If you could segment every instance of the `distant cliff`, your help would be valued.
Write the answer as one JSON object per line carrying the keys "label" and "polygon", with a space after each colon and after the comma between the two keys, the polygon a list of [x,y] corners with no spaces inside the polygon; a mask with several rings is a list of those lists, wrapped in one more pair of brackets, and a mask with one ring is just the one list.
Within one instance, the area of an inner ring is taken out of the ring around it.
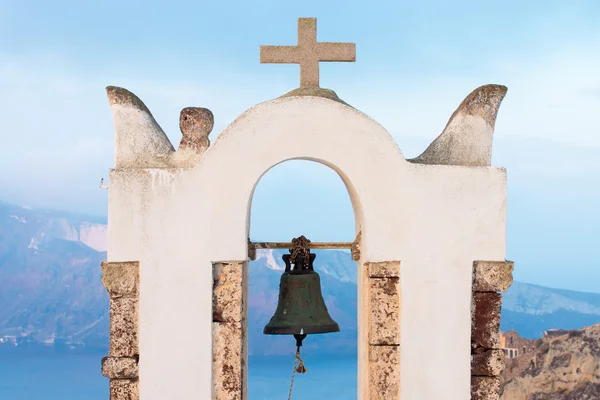
{"label": "distant cliff", "polygon": [[512,376],[503,383],[501,400],[595,400],[600,399],[600,324],[579,330],[575,330],[558,337],[554,336],[545,337],[539,340],[536,350],[521,357],[511,360],[507,360],[507,370],[513,369]]}
{"label": "distant cliff", "polygon": [[7,335],[16,336],[29,335],[38,342],[51,342],[56,338],[68,338],[74,342],[82,341],[95,346],[105,346],[109,323],[107,314],[108,298],[100,282],[101,275],[99,265],[105,259],[106,239],[106,223],[100,219],[42,210],[34,210],[0,203],[0,336]]}
{"label": "distant cliff", "polygon": [[501,331],[516,330],[523,337],[531,339],[540,338],[546,330],[554,328],[569,329],[577,329],[600,322],[600,293],[587,293],[558,289],[548,288],[536,285],[519,282],[514,282],[508,291],[503,294]]}
{"label": "distant cliff", "polygon": [[[51,342],[56,339],[103,347],[108,344],[108,297],[101,283],[100,262],[106,259],[106,219],[44,210],[36,210],[0,203],[0,337],[29,335],[38,342]],[[516,282],[504,296],[501,330],[517,330],[522,336],[530,338],[540,337],[545,330],[552,328],[574,329],[600,322],[600,294],[590,294],[553,289]],[[323,294],[330,313],[340,326],[342,332],[323,335],[314,335],[304,342],[305,350],[317,349],[321,352],[355,352],[357,333],[357,268],[347,251],[316,251],[315,267],[321,276]],[[257,260],[250,264],[249,301],[249,353],[259,355],[288,354],[293,347],[293,340],[289,337],[262,335],[262,329],[274,312],[277,302],[280,276],[283,270],[282,251],[266,250],[258,253]]]}

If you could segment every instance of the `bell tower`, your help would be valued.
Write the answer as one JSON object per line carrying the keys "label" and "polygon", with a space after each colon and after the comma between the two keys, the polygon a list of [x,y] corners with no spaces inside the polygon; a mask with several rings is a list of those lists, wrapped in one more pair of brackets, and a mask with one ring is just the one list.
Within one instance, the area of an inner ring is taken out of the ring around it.
{"label": "bell tower", "polygon": [[[110,379],[110,400],[190,400],[194,399],[239,400],[247,399],[247,305],[248,263],[259,248],[289,248],[288,270],[281,277],[280,308],[265,328],[265,333],[303,336],[340,329],[321,303],[319,277],[312,272],[310,248],[351,248],[358,272],[358,400],[485,400],[498,399],[502,353],[499,342],[501,294],[512,282],[513,263],[506,261],[506,169],[491,165],[492,139],[497,113],[507,89],[500,85],[485,85],[474,90],[462,101],[441,133],[419,157],[407,160],[390,134],[378,122],[342,101],[335,92],[319,87],[319,61],[355,61],[355,44],[317,42],[315,18],[300,18],[297,46],[261,46],[261,63],[299,63],[301,72],[300,87],[278,98],[264,102],[247,110],[210,142],[209,137],[214,125],[213,114],[206,108],[189,107],[181,111],[182,141],[176,150],[140,98],[123,88],[107,87],[115,134],[115,166],[110,172],[109,202],[108,259],[103,265],[103,282],[110,295],[110,349],[102,364],[102,373]],[[345,184],[353,206],[356,224],[356,240],[352,243],[312,243],[301,238],[293,243],[252,243],[248,238],[252,195],[259,179],[271,168],[283,162],[300,159],[318,162],[334,170]],[[307,311],[297,306],[300,299],[314,302],[311,316],[319,315],[316,326],[303,321]],[[284,317],[283,309],[297,312],[294,318]],[[300,281],[307,293],[292,288]]]}

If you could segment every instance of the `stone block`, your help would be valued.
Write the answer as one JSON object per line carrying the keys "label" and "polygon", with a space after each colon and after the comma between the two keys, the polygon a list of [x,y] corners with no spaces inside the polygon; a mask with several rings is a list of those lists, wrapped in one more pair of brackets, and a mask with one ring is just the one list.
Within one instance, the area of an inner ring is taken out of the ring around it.
{"label": "stone block", "polygon": [[102,375],[108,378],[115,379],[137,379],[139,376],[139,369],[137,357],[104,357],[102,360]]}
{"label": "stone block", "polygon": [[512,285],[513,279],[512,273],[514,269],[514,263],[509,261],[504,262],[484,261],[474,261],[473,282],[473,291],[478,292],[497,292],[506,291]]}
{"label": "stone block", "polygon": [[139,391],[139,381],[130,379],[111,379],[109,388],[110,392],[110,400],[140,400]]}
{"label": "stone block", "polygon": [[245,314],[244,291],[247,286],[247,262],[239,262],[225,263],[213,263],[213,322],[241,322]]}
{"label": "stone block", "polygon": [[212,370],[213,382],[213,391],[212,400],[243,400],[242,394],[246,389],[246,378],[244,372],[246,361],[246,353],[244,347],[245,342],[242,330],[242,323],[236,322],[213,322],[213,333],[212,337],[213,351],[213,366]]}
{"label": "stone block", "polygon": [[369,346],[369,400],[398,400],[400,395],[400,350],[399,346]]}
{"label": "stone block", "polygon": [[471,400],[499,400],[500,384],[499,378],[495,377],[472,377],[471,382]]}
{"label": "stone block", "polygon": [[499,336],[501,308],[501,295],[497,293],[481,293],[473,292],[472,314],[471,343],[473,348],[482,347],[488,349],[495,349],[499,348]]}
{"label": "stone block", "polygon": [[472,353],[471,366],[471,374],[474,376],[483,376],[496,377],[500,375],[505,366],[505,361],[504,352],[499,349],[490,349],[486,350],[482,349],[473,354]]}
{"label": "stone block", "polygon": [[139,355],[138,334],[138,298],[123,298],[110,299],[110,346],[109,355],[113,357],[134,357]]}
{"label": "stone block", "polygon": [[386,261],[384,262],[371,262],[367,263],[369,275],[370,278],[400,278],[400,261]]}
{"label": "stone block", "polygon": [[139,294],[139,262],[102,262],[102,283],[107,290],[111,298],[124,297],[137,297]]}
{"label": "stone block", "polygon": [[400,291],[398,278],[374,278],[369,281],[370,288],[369,299],[370,297],[369,328],[369,344],[374,345],[400,345]]}

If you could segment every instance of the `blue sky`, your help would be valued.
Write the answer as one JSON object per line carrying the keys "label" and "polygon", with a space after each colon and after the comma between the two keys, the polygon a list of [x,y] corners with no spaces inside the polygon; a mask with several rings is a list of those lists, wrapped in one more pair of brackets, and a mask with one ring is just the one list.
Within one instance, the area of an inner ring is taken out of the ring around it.
{"label": "blue sky", "polygon": [[[209,107],[216,117],[212,141],[226,125],[252,105],[276,97],[298,86],[298,66],[259,64],[259,45],[296,44],[297,17],[318,17],[318,41],[356,42],[357,63],[321,63],[321,86],[335,90],[341,98],[382,123],[395,138],[406,157],[417,156],[442,130],[451,114],[466,95],[481,84],[498,83],[510,88],[497,117],[493,164],[507,167],[509,180],[508,257],[516,261],[516,279],[557,287],[599,292],[600,266],[595,252],[600,245],[600,25],[599,1],[412,2],[302,1],[205,2],[189,1],[0,1],[0,200],[27,205],[106,215],[106,193],[97,186],[113,163],[113,123],[103,87],[110,85],[124,86],[142,98],[176,146],[180,139],[178,120],[180,109],[189,106]],[[283,241],[302,233],[314,240],[353,240],[353,218],[348,196],[339,178],[325,167],[304,162],[287,162],[271,170],[258,185],[253,204],[252,237]]]}

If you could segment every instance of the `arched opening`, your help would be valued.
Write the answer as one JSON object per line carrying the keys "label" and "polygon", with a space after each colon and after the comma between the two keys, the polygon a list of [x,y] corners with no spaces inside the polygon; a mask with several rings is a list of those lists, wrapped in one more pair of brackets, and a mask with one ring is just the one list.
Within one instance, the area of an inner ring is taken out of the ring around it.
{"label": "arched opening", "polygon": [[[412,216],[399,211],[398,181],[410,185],[411,175],[402,154],[387,131],[365,115],[341,104],[317,97],[294,97],[274,100],[253,107],[228,127],[206,153],[197,173],[204,190],[197,203],[207,205],[203,226],[208,228],[202,250],[197,248],[198,257],[210,257],[213,269],[213,309],[227,311],[218,315],[213,312],[212,352],[213,368],[212,380],[213,394],[216,399],[245,398],[248,394],[247,333],[248,289],[248,256],[252,257],[253,247],[247,240],[265,240],[251,237],[251,221],[256,225],[256,216],[252,216],[254,193],[261,190],[261,182],[266,173],[279,164],[285,165],[292,160],[315,161],[330,168],[330,175],[341,179],[350,198],[355,218],[355,230],[349,229],[349,240],[353,241],[360,234],[360,251],[352,251],[360,265],[357,288],[358,312],[358,372],[356,389],[359,399],[377,398],[398,399],[400,392],[400,255],[405,254],[402,230],[397,226],[411,226]],[[289,185],[289,196],[299,196],[300,191],[318,197],[318,190],[303,189],[297,185]],[[217,204],[209,197],[201,197],[212,191],[222,194]],[[290,224],[288,214],[277,219],[277,224]],[[292,338],[292,358],[287,368],[291,376],[295,343]],[[304,234],[314,242],[320,239]],[[327,382],[332,389],[338,387]],[[293,238],[282,237],[286,242]],[[315,263],[318,272],[319,258]],[[416,354],[411,357],[421,360]]]}
{"label": "arched opening", "polygon": [[[334,170],[320,163],[303,160],[290,160],[275,166],[262,176],[253,193],[250,210],[250,238],[252,242],[290,242],[292,238],[303,235],[314,242],[351,242],[355,240],[356,232],[355,214],[349,191],[344,182]],[[321,279],[321,291],[330,315],[340,325],[340,332],[307,336],[301,349],[301,356],[308,370],[304,375],[295,374],[292,398],[357,398],[357,297],[358,269],[348,250],[315,250],[310,251],[316,254],[314,266]],[[280,277],[284,270],[283,255],[289,252],[285,249],[258,249],[256,259],[249,264],[248,311],[248,398],[252,400],[285,398],[290,389],[296,346],[292,335],[264,335],[263,329],[275,312],[278,301]]]}

